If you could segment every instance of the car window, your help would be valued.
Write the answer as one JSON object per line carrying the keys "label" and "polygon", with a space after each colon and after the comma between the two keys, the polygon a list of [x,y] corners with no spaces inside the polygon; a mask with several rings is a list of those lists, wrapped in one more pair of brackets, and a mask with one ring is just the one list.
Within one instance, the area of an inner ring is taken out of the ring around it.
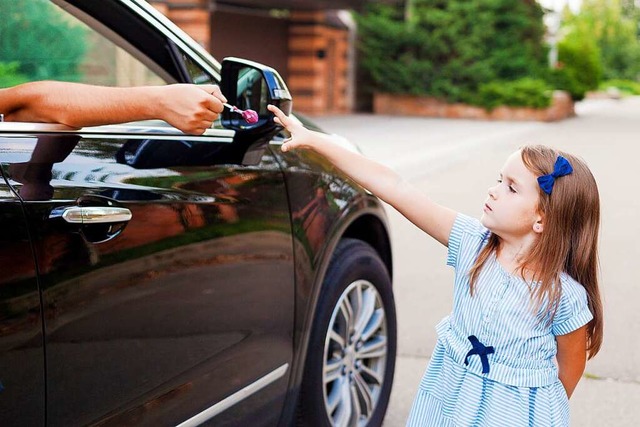
{"label": "car window", "polygon": [[167,83],[166,76],[162,77],[119,46],[70,14],[47,0],[0,0],[3,21],[0,27],[0,87],[6,87],[30,81],[41,80],[56,80],[114,86],[136,86],[149,84],[158,85]]}
{"label": "car window", "polygon": [[[131,43],[93,18],[60,1],[61,7],[48,0],[0,0],[3,21],[0,27],[0,88],[13,86],[30,81],[55,80],[110,86],[126,87],[148,85],[162,85],[177,82],[175,74],[159,65],[140,51]],[[186,80],[198,84],[217,84],[213,77],[172,42],[167,40],[165,46],[144,46],[149,49],[169,49],[175,59],[173,64],[182,70],[181,74]],[[139,123],[143,126],[164,127],[169,125],[161,121]],[[221,121],[217,120],[212,127],[221,128]]]}
{"label": "car window", "polygon": [[178,52],[183,61],[185,65],[186,70],[191,80],[195,84],[218,84],[211,75],[201,68],[192,58],[181,51]]}

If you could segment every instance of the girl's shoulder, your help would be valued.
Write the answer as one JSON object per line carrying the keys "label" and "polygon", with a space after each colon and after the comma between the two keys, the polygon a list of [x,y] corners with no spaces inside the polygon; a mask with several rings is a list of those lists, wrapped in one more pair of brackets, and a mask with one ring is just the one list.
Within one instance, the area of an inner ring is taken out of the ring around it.
{"label": "girl's shoulder", "polygon": [[471,261],[475,259],[481,247],[485,245],[491,232],[477,219],[461,213],[458,213],[451,230],[448,241],[448,250],[447,265],[455,267],[468,264],[466,262],[461,264],[460,259],[466,261]]}
{"label": "girl's shoulder", "polygon": [[466,235],[484,240],[491,233],[487,228],[483,226],[480,220],[462,213],[457,213],[451,232],[451,237],[456,237],[460,238]]}
{"label": "girl's shoulder", "polygon": [[580,307],[588,305],[588,297],[586,289],[583,285],[568,274],[564,272],[560,274],[561,292],[559,304],[560,308],[564,306]]}
{"label": "girl's shoulder", "polygon": [[560,275],[561,290],[564,297],[565,294],[568,297],[580,297],[586,294],[586,290],[583,285],[568,274],[563,271]]}
{"label": "girl's shoulder", "polygon": [[552,331],[554,335],[563,335],[571,332],[589,322],[593,317],[588,306],[588,301],[586,289],[577,281],[569,275],[565,273],[561,273],[560,277],[561,287],[561,297],[554,317]]}

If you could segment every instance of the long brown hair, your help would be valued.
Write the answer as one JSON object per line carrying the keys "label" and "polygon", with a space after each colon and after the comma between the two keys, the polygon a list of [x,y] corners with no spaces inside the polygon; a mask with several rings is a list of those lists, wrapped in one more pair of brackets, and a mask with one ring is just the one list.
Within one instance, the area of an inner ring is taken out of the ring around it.
{"label": "long brown hair", "polygon": [[[533,271],[532,282],[538,281],[540,285],[532,288],[532,299],[538,308],[545,304],[552,320],[558,308],[562,292],[560,278],[560,274],[564,272],[583,285],[587,293],[589,309],[594,317],[587,326],[587,353],[589,359],[596,355],[600,349],[603,337],[603,311],[598,282],[598,256],[597,252],[600,217],[599,195],[595,179],[583,160],[570,154],[539,145],[531,145],[520,148],[523,164],[536,176],[552,173],[557,156],[562,155],[572,164],[573,173],[555,180],[551,196],[539,189],[539,198],[538,209],[543,215],[544,231],[540,234],[536,243],[519,266],[520,275],[525,278],[525,271]],[[470,270],[470,290],[473,295],[475,283],[483,266],[491,254],[496,253],[500,247],[499,237],[491,232],[487,245],[480,252],[476,261]]]}

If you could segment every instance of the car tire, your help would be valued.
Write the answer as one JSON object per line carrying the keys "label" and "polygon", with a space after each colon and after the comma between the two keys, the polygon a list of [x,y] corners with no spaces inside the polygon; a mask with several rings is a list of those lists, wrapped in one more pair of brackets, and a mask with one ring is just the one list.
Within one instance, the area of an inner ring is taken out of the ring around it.
{"label": "car tire", "polygon": [[332,257],[323,283],[311,332],[299,404],[298,425],[313,427],[347,426],[374,427],[381,425],[386,411],[394,375],[397,335],[394,298],[389,274],[385,265],[375,250],[365,242],[354,239],[343,239],[339,243]]}

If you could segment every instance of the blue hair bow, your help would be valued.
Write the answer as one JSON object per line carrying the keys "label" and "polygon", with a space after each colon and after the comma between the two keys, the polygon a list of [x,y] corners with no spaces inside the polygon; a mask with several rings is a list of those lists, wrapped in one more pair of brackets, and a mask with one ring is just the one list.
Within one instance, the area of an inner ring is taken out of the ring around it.
{"label": "blue hair bow", "polygon": [[544,175],[537,178],[539,184],[541,188],[546,194],[550,195],[552,191],[554,184],[556,178],[568,175],[572,173],[573,169],[571,165],[567,159],[559,155],[555,163],[553,172],[550,174]]}

